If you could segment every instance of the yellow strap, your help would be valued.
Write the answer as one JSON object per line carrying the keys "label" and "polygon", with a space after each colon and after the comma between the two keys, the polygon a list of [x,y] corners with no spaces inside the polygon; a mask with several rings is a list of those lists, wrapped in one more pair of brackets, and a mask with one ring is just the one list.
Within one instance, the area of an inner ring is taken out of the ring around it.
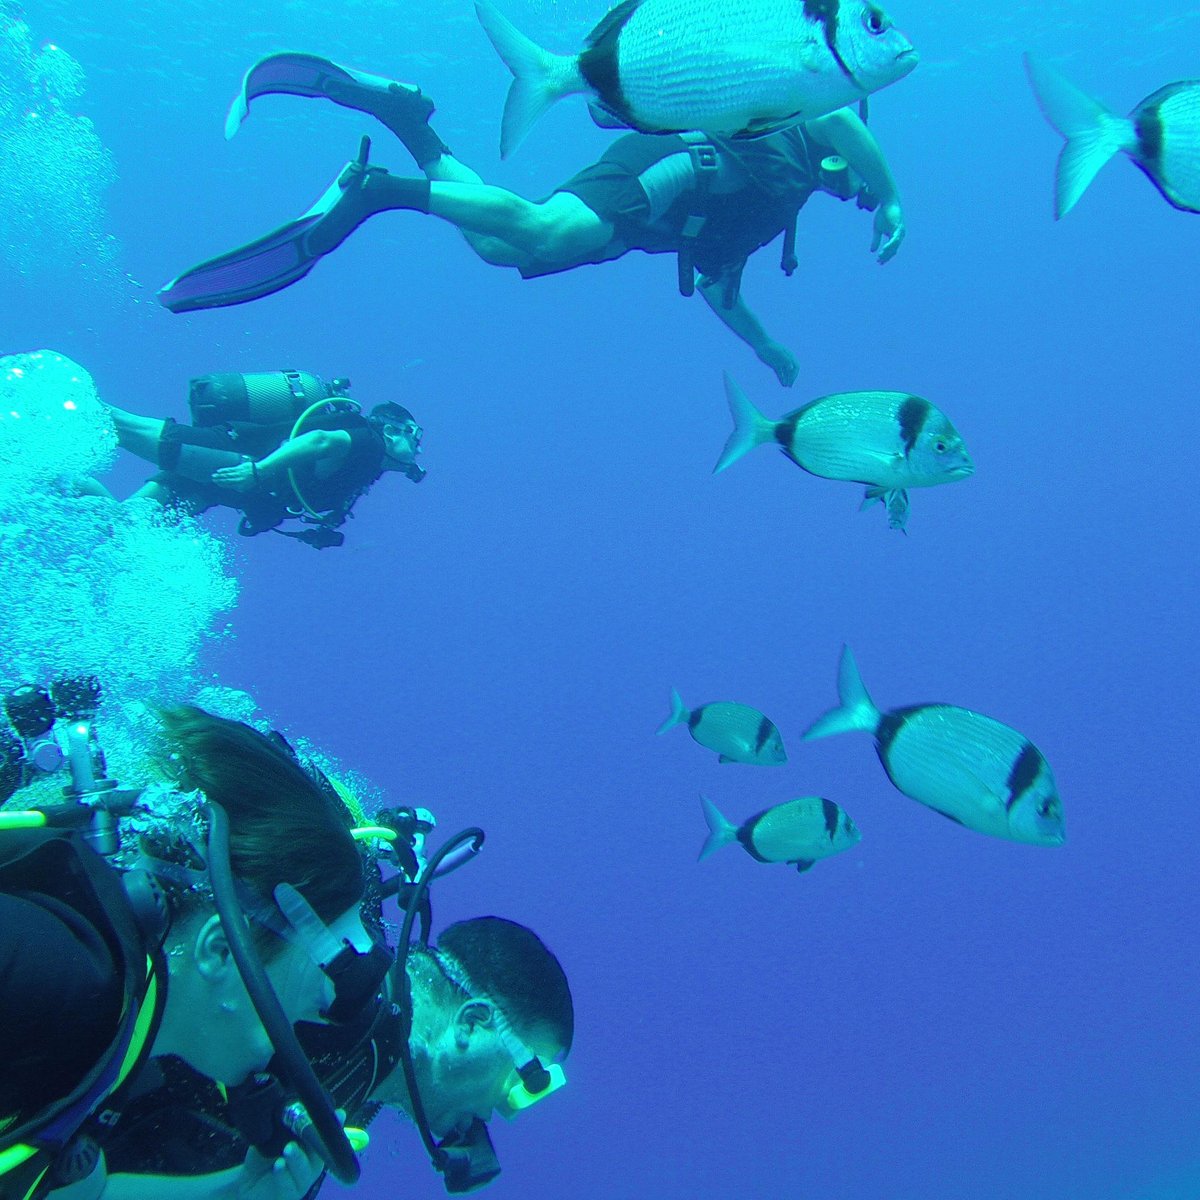
{"label": "yellow strap", "polygon": [[34,810],[27,811],[13,811],[0,813],[0,830],[13,830],[39,828],[46,826],[46,817],[44,813]]}
{"label": "yellow strap", "polygon": [[0,1176],[16,1168],[38,1152],[36,1148],[25,1144],[18,1144],[12,1146],[0,1153]]}
{"label": "yellow strap", "polygon": [[388,841],[395,841],[398,835],[395,830],[380,826],[367,825],[352,829],[352,836],[357,842],[371,838],[376,838]]}

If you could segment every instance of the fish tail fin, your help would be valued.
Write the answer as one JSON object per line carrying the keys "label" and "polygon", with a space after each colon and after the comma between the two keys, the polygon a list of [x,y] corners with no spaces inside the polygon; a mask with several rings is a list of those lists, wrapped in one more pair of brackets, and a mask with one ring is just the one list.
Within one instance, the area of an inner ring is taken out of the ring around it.
{"label": "fish tail fin", "polygon": [[737,826],[728,821],[711,801],[701,794],[701,799],[705,820],[710,833],[702,846],[697,861],[702,861],[717,850],[737,839]]}
{"label": "fish tail fin", "polygon": [[879,723],[881,715],[868,693],[862,680],[852,653],[848,646],[844,646],[839,664],[838,685],[839,707],[829,711],[810,726],[802,736],[802,740],[812,740],[851,731],[874,732]]}
{"label": "fish tail fin", "polygon": [[687,721],[689,713],[676,689],[672,688],[671,695],[671,713],[656,730],[657,735],[661,735],[677,725]]}
{"label": "fish tail fin", "polygon": [[501,157],[506,158],[522,141],[535,121],[558,99],[573,92],[586,90],[575,57],[555,54],[544,49],[520,31],[488,0],[476,0],[475,8],[482,27],[502,60],[514,77],[506,99],[501,126]]}
{"label": "fish tail fin", "polygon": [[719,473],[757,446],[774,439],[775,423],[767,418],[757,409],[731,377],[725,372],[724,377],[725,392],[734,423],[734,428],[727,441],[713,473]]}
{"label": "fish tail fin", "polygon": [[1050,67],[1026,53],[1025,64],[1032,89],[1045,118],[1066,141],[1059,157],[1056,174],[1055,219],[1061,218],[1074,206],[1100,170],[1118,151],[1129,148],[1136,140],[1130,120],[1115,115]]}

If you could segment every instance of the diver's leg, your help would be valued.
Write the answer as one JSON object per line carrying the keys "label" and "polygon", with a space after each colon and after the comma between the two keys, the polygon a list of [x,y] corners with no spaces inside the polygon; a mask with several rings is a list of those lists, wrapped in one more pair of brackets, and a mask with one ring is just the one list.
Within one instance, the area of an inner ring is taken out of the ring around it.
{"label": "diver's leg", "polygon": [[[574,197],[553,196],[545,205],[536,205],[502,189],[488,187],[477,173],[456,159],[428,121],[436,107],[417,87],[349,68],[317,56],[290,52],[268,56],[251,67],[229,115],[226,132],[230,137],[247,115],[251,101],[262,94],[280,93],[331,100],[338,105],[375,116],[402,142],[428,180],[436,184],[473,185],[489,189],[479,194],[459,193],[452,187],[431,196],[429,211],[457,226],[479,256],[490,263],[518,267],[527,262],[572,257],[607,244],[613,230]],[[379,171],[371,181],[373,212],[389,207],[412,208],[412,182]],[[291,272],[283,287],[311,268],[311,262],[299,273]],[[278,258],[277,244],[260,248]],[[178,305],[167,303],[178,312],[183,308],[182,296]],[[289,226],[276,233],[289,234]]]}
{"label": "diver's leg", "polygon": [[431,179],[428,211],[460,229],[480,256],[491,262],[498,261],[491,255],[506,250],[511,252],[511,260],[503,265],[521,266],[527,263],[566,262],[608,245],[614,230],[573,193],[557,192],[543,202],[533,202],[503,188],[488,184]]}
{"label": "diver's leg", "polygon": [[175,500],[174,493],[165,485],[155,478],[148,480],[127,498],[127,502],[132,500],[143,499],[149,499],[165,507]]}
{"label": "diver's leg", "polygon": [[131,413],[109,405],[108,410],[113,420],[120,446],[136,456],[157,465],[160,439],[167,422],[161,419],[150,418]]}

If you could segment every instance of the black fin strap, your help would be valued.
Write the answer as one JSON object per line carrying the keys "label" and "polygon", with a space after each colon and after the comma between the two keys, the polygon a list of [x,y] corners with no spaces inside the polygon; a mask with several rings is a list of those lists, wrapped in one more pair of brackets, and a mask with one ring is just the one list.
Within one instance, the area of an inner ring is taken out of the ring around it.
{"label": "black fin strap", "polygon": [[708,141],[686,141],[693,168],[694,184],[689,212],[680,231],[680,245],[677,255],[677,281],[680,294],[685,297],[693,296],[695,289],[694,251],[696,242],[707,220],[707,214],[703,212],[704,202],[709,193],[711,183],[719,169],[718,151],[715,145]]}
{"label": "black fin strap", "polygon": [[785,229],[780,265],[782,270],[787,277],[791,277],[798,265],[798,260],[795,253],[797,222],[799,210],[798,209]]}

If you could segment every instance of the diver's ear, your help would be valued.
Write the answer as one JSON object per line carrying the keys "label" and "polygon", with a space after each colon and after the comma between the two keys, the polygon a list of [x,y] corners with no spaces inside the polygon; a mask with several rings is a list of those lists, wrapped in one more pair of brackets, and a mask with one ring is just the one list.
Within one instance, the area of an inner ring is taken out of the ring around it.
{"label": "diver's ear", "polygon": [[218,915],[214,914],[202,923],[194,935],[192,943],[193,957],[198,974],[208,982],[216,982],[235,969],[227,937]]}
{"label": "diver's ear", "polygon": [[471,999],[460,1005],[455,1015],[454,1024],[455,1042],[460,1050],[465,1050],[469,1044],[473,1034],[480,1030],[495,1028],[495,1010],[487,1000]]}

